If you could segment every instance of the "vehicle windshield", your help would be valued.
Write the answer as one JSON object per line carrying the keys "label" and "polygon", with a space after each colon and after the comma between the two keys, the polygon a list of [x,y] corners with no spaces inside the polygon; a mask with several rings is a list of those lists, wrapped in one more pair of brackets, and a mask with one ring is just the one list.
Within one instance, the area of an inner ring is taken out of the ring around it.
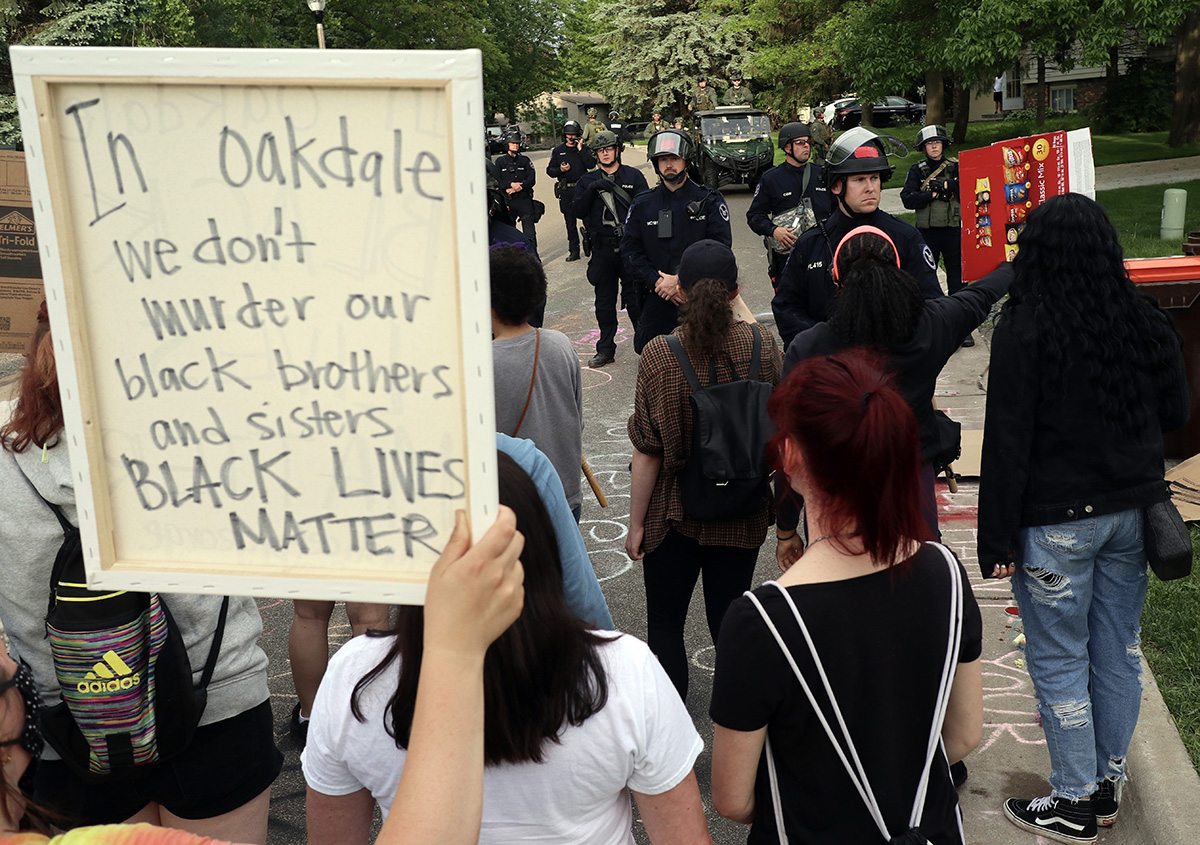
{"label": "vehicle windshield", "polygon": [[702,118],[701,132],[705,138],[721,138],[734,140],[770,137],[770,122],[767,115],[736,115],[734,116],[715,116]]}

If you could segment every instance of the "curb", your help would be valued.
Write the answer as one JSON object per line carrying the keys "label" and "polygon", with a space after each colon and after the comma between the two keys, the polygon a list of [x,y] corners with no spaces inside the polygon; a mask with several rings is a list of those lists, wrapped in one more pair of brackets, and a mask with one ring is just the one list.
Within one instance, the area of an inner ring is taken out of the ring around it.
{"label": "curb", "polygon": [[1200,828],[1200,779],[1182,742],[1176,725],[1164,702],[1154,677],[1143,659],[1143,694],[1139,720],[1128,754],[1129,776],[1123,797],[1119,828],[1133,827],[1134,831],[1122,830],[1123,835],[1133,832],[1141,835],[1132,840],[1161,845],[1186,845],[1197,842],[1197,832]]}

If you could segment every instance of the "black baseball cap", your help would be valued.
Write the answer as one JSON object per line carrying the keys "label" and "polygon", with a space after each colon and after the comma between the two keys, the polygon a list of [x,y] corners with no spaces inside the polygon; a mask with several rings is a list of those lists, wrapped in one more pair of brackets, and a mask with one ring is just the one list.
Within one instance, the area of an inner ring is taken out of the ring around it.
{"label": "black baseball cap", "polygon": [[686,292],[698,281],[702,279],[713,278],[723,283],[729,291],[736,291],[738,287],[738,270],[735,257],[730,247],[710,238],[696,242],[688,247],[682,255],[678,271],[679,283]]}

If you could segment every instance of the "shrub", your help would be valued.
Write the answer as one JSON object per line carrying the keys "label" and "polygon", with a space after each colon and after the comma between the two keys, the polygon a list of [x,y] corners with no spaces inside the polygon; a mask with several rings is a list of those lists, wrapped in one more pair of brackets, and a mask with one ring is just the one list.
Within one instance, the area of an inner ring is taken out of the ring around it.
{"label": "shrub", "polygon": [[1096,129],[1100,133],[1160,131],[1169,128],[1174,96],[1174,68],[1172,64],[1152,61],[1144,56],[1128,61],[1126,73],[1118,77],[1092,111]]}

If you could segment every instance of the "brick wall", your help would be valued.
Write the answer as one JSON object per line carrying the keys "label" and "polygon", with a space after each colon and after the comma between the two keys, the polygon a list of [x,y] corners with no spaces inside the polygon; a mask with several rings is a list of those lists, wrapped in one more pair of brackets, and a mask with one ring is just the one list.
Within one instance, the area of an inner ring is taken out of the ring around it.
{"label": "brick wall", "polygon": [[[1075,100],[1076,111],[1081,111],[1097,104],[1105,92],[1106,86],[1106,80],[1102,77],[1062,82],[1048,83],[1048,87],[1052,89],[1074,85],[1076,89]],[[1035,83],[1028,83],[1023,86],[1022,92],[1025,108],[1035,109],[1037,105],[1040,86]]]}

